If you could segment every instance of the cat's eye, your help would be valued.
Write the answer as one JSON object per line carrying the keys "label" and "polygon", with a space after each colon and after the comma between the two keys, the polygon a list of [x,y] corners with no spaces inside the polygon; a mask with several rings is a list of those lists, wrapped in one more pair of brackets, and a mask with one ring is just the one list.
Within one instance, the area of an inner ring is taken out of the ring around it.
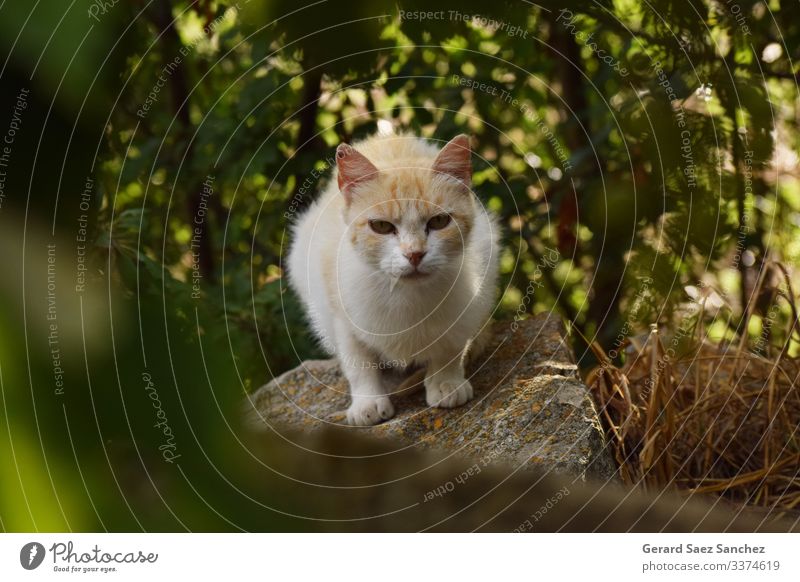
{"label": "cat's eye", "polygon": [[375,232],[379,234],[384,235],[392,234],[396,232],[396,228],[391,222],[380,220],[369,220],[368,222],[371,229]]}
{"label": "cat's eye", "polygon": [[450,223],[451,219],[450,214],[440,214],[433,217],[428,221],[427,226],[428,230],[439,230],[444,228]]}

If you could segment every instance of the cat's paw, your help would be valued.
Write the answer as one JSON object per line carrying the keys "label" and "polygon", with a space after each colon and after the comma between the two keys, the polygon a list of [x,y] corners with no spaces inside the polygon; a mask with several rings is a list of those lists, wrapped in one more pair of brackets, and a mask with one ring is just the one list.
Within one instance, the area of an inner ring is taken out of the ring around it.
{"label": "cat's paw", "polygon": [[358,426],[371,426],[392,418],[396,412],[388,396],[360,396],[354,397],[350,406],[347,411],[347,418],[348,424]]}
{"label": "cat's paw", "polygon": [[470,383],[465,379],[453,379],[436,382],[426,382],[426,401],[429,406],[435,406],[443,408],[452,408],[460,406],[464,404],[473,398],[473,389]]}

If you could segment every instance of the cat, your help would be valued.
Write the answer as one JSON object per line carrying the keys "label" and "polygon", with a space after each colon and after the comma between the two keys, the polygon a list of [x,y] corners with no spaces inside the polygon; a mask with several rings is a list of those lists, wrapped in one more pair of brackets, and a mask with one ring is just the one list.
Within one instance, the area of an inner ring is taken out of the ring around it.
{"label": "cat", "polygon": [[339,144],[332,179],[319,198],[300,216],[292,230],[293,241],[288,254],[288,280],[300,299],[323,346],[337,357],[350,386],[351,403],[347,411],[348,424],[370,426],[392,418],[395,413],[382,370],[386,361],[424,370],[424,385],[427,405],[448,408],[463,405],[473,397],[473,388],[464,375],[463,360],[465,352],[489,321],[495,302],[499,256],[499,229],[496,217],[485,208],[471,190],[472,172],[469,137],[461,134],[440,149],[423,139],[408,135],[376,135],[353,145]]}

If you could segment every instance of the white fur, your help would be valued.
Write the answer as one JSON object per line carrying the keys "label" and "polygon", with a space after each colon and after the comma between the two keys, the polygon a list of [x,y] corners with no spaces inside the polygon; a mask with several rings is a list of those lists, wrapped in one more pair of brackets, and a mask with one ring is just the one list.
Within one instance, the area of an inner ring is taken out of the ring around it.
{"label": "white fur", "polygon": [[[427,368],[425,382],[427,403],[432,406],[453,407],[463,404],[473,397],[472,387],[464,377],[462,355],[468,343],[487,324],[494,306],[499,256],[497,223],[475,197],[472,230],[463,250],[455,257],[444,254],[437,242],[435,232],[428,236],[419,227],[419,217],[405,214],[396,234],[387,237],[377,264],[363,256],[350,240],[351,224],[345,223],[345,201],[334,176],[320,198],[300,217],[293,230],[293,241],[288,257],[289,281],[306,308],[315,332],[326,349],[338,358],[351,387],[352,402],[348,410],[348,422],[358,425],[372,425],[392,417],[394,409],[381,376],[382,361],[424,364]],[[385,153],[379,137],[354,146],[382,171],[398,163],[397,147]],[[401,150],[411,159],[430,165],[438,150],[419,138],[406,138]],[[401,252],[401,246],[427,242],[427,252],[419,269],[426,277],[414,279],[403,278],[412,268]],[[426,236],[428,240],[415,241]]]}

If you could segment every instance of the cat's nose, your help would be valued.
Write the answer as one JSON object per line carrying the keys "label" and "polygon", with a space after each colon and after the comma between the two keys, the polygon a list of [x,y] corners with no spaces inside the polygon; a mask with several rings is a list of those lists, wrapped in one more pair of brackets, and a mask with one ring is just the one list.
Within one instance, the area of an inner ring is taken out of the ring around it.
{"label": "cat's nose", "polygon": [[412,252],[405,255],[408,260],[412,266],[417,267],[421,262],[426,253],[424,252]]}

